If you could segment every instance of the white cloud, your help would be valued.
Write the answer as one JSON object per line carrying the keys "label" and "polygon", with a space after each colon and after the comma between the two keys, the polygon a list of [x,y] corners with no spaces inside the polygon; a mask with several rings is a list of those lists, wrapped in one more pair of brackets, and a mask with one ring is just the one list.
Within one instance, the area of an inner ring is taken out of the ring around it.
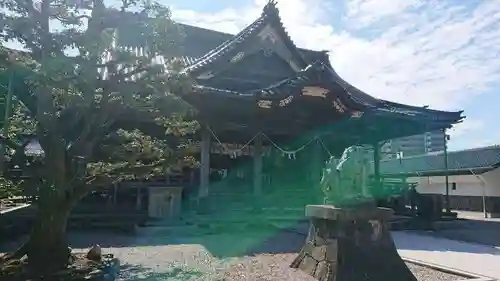
{"label": "white cloud", "polygon": [[421,1],[417,0],[352,0],[347,2],[346,9],[347,18],[355,18],[358,25],[363,26],[368,25],[379,20],[384,18],[401,14],[401,12],[411,8],[416,8],[422,5]]}
{"label": "white cloud", "polygon": [[452,139],[463,136],[469,133],[474,133],[474,131],[478,131],[482,129],[484,129],[485,125],[483,121],[479,120],[471,119],[465,119],[464,122],[458,124],[451,129],[449,131],[450,136]]}
{"label": "white cloud", "polygon": [[[491,89],[493,83],[500,81],[500,63],[498,59],[500,52],[500,0],[479,1],[476,7],[472,1],[434,1],[412,0],[345,0],[344,6],[340,5],[333,6],[322,0],[289,0],[277,2],[282,20],[290,35],[299,47],[330,51],[331,63],[342,77],[357,87],[372,95],[386,99],[410,104],[425,105],[441,109],[462,109],[467,106],[468,102]],[[214,13],[205,13],[174,9],[174,18],[182,22],[232,33],[239,31],[256,18],[267,0],[256,0],[242,10],[227,9]],[[461,127],[478,125],[480,121],[465,121]],[[336,20],[331,17],[335,14],[343,15]]]}

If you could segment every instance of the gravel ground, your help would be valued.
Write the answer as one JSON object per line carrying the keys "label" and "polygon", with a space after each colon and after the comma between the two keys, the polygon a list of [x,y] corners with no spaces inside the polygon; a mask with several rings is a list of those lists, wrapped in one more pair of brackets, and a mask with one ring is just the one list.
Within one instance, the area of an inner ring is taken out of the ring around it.
{"label": "gravel ground", "polygon": [[[118,281],[157,281],[161,280],[184,281],[221,281],[226,280],[243,281],[313,281],[313,278],[297,270],[289,268],[290,263],[296,255],[298,249],[304,240],[304,236],[294,233],[284,232],[280,233],[254,234],[249,233],[208,235],[173,239],[167,239],[163,237],[136,237],[116,235],[97,234],[80,234],[72,236],[72,242],[81,245],[93,241],[107,247],[104,252],[112,253],[122,261],[122,269]],[[428,268],[412,264],[407,264],[419,281],[451,281],[467,279],[462,277],[438,271]]]}
{"label": "gravel ground", "polygon": [[[113,249],[112,251],[124,264],[118,280],[123,281],[137,281],[142,280],[153,281],[162,280],[191,281],[197,280],[210,281],[220,281],[225,280],[230,281],[314,281],[315,279],[298,270],[289,268],[289,265],[296,255],[295,253],[277,254],[263,254],[252,256],[222,259],[213,258],[201,245],[183,245],[181,246],[161,246]],[[413,264],[407,263],[409,268],[419,281],[452,281],[461,280],[465,278]]]}
{"label": "gravel ground", "polygon": [[[137,236],[96,232],[94,233],[73,233],[70,237],[70,242],[74,250],[78,252],[82,251],[94,244],[99,244],[104,248],[104,252],[114,254],[123,263],[118,281],[158,281],[162,280],[177,281],[270,281],[311,281],[315,279],[297,270],[288,267],[306,238],[302,234],[287,232],[249,233],[205,235],[179,238],[167,238],[162,235],[147,235]],[[413,264],[407,264],[419,281],[453,281],[467,279],[462,277],[442,272]],[[1,245],[0,252],[14,248],[16,243]]]}

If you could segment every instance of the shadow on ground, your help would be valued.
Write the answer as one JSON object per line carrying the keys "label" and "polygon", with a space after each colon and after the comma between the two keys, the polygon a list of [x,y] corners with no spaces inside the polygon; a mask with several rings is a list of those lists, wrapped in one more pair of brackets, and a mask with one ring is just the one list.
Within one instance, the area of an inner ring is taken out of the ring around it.
{"label": "shadow on ground", "polygon": [[137,281],[153,281],[176,280],[197,280],[202,278],[205,274],[192,268],[188,268],[176,267],[169,269],[165,271],[159,272],[149,268],[138,265],[125,264],[121,266],[120,272],[118,280]]}
{"label": "shadow on ground", "polygon": [[416,232],[420,234],[428,235],[466,242],[474,243],[496,247],[500,247],[500,221],[468,220],[462,219],[460,220],[445,222],[440,222],[436,223],[434,231]]}
{"label": "shadow on ground", "polygon": [[[292,224],[287,228],[281,229],[276,227],[251,225],[246,228],[233,231],[225,231],[220,229],[212,231],[203,231],[198,233],[194,232],[187,235],[172,235],[159,233],[149,234],[128,234],[104,231],[84,232],[70,232],[68,237],[70,245],[73,249],[85,249],[97,244],[105,248],[118,248],[141,247],[176,245],[201,245],[214,256],[218,258],[236,257],[244,255],[254,255],[262,253],[284,253],[297,252],[304,241],[304,235],[293,231],[300,224]],[[0,245],[0,252],[5,252],[13,250],[24,242],[27,237],[25,236],[13,241]]]}

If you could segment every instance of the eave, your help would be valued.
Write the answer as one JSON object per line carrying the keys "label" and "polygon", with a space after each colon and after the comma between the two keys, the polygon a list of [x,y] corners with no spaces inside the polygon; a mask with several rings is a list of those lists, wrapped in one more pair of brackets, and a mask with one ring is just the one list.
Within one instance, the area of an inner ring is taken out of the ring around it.
{"label": "eave", "polygon": [[[255,133],[261,129],[270,134],[274,134],[290,139],[297,137],[309,131],[311,127],[324,132],[333,132],[338,137],[339,132],[346,136],[352,133],[352,140],[357,141],[371,140],[378,141],[449,128],[453,125],[462,121],[461,112],[447,112],[389,102],[375,98],[355,88],[346,82],[328,66],[321,62],[317,62],[308,66],[291,77],[264,88],[242,92],[213,88],[196,84],[194,93],[186,95],[186,100],[199,109],[202,118],[212,119],[213,124],[218,124],[217,130],[222,133],[228,131],[240,134]],[[229,120],[232,125],[227,127]]]}
{"label": "eave", "polygon": [[421,171],[397,173],[382,173],[381,176],[383,178],[397,178],[420,177],[432,177],[455,176],[459,176],[470,175],[475,176],[484,174],[495,169],[495,167],[479,167],[481,168],[467,169],[453,169],[447,170],[425,171]]}
{"label": "eave", "polygon": [[426,107],[420,107],[403,104],[396,103],[387,101],[384,101],[384,103],[399,107],[400,108],[404,108],[421,112],[429,116],[435,121],[443,121],[456,120],[455,123],[460,123],[467,117],[463,115],[464,110],[458,111],[446,111],[440,110],[430,109]]}
{"label": "eave", "polygon": [[[256,89],[244,92],[240,92],[223,89],[218,89],[200,85],[196,85],[195,88],[198,95],[205,96],[227,100],[237,100],[246,106],[252,103],[268,109],[284,107],[283,103],[293,103],[296,99],[310,95],[321,95],[313,98],[322,99],[327,102],[335,105],[339,104],[341,108],[352,113],[359,111],[365,112],[374,111],[378,114],[400,118],[406,118],[424,120],[427,122],[436,122],[455,123],[460,122],[463,118],[462,111],[456,112],[450,112],[427,109],[428,108],[405,105],[378,99],[373,97],[350,85],[339,76],[330,68],[321,62],[317,62],[308,66],[293,76],[262,89]],[[304,89],[311,89],[310,93]]]}

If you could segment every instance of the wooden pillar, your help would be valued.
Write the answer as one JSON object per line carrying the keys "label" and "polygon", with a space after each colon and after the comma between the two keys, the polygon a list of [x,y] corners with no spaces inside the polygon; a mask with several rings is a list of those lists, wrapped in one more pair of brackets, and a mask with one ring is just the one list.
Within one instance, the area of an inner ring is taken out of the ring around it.
{"label": "wooden pillar", "polygon": [[[324,203],[324,195],[320,187],[320,183],[324,166],[323,157],[323,148],[319,140],[316,140],[312,145],[311,164],[311,168],[310,175],[312,192],[314,192],[317,196],[315,203]],[[309,204],[314,204],[312,203],[306,202]]]}
{"label": "wooden pillar", "polygon": [[254,151],[253,156],[254,160],[253,173],[253,189],[254,195],[261,195],[262,193],[262,174],[263,170],[262,153],[263,152],[262,145],[262,136],[260,132],[259,135],[255,137],[254,144]]}
{"label": "wooden pillar", "polygon": [[378,142],[374,144],[373,143],[374,150],[373,148],[374,154],[374,179],[373,192],[372,194],[375,200],[377,200],[382,199],[383,193],[381,182],[380,169],[380,146]]}
{"label": "wooden pillar", "polygon": [[136,204],[136,211],[140,211],[142,207],[142,183],[137,187]]}
{"label": "wooden pillar", "polygon": [[164,176],[165,184],[168,185],[170,184],[170,169],[169,167],[165,167],[164,172]]}
{"label": "wooden pillar", "polygon": [[117,204],[117,190],[118,188],[117,183],[114,183],[113,186],[113,204],[116,208]]}
{"label": "wooden pillar", "polygon": [[209,184],[210,162],[210,149],[211,135],[207,125],[202,125],[201,132],[202,136],[201,147],[201,157],[200,176],[200,183],[198,195],[199,198],[203,198],[208,196],[209,190]]}

